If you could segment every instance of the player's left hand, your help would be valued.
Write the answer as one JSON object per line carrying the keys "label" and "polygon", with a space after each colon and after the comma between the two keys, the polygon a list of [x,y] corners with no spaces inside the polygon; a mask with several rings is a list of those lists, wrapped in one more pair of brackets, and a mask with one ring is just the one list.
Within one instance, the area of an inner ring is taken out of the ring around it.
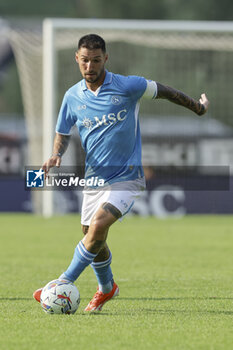
{"label": "player's left hand", "polygon": [[207,98],[205,93],[203,93],[202,95],[201,93],[201,98],[199,100],[200,106],[201,104],[201,109],[200,113],[197,114],[202,115],[206,113],[208,109],[209,105],[209,100]]}

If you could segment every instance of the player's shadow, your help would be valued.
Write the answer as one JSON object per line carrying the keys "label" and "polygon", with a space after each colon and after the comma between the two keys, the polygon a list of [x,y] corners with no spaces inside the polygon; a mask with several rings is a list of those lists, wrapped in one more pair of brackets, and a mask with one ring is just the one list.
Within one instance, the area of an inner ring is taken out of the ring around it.
{"label": "player's shadow", "polygon": [[112,313],[114,312],[101,311],[103,312],[95,312],[88,314],[84,312],[80,315],[87,316],[111,316],[136,315],[146,313],[144,314],[159,315],[169,315],[169,316],[177,314],[186,314],[191,315],[189,314],[216,315],[226,315],[233,316],[233,311],[215,310],[190,310],[171,309],[143,308],[139,308],[139,309],[119,311]]}
{"label": "player's shadow", "polygon": [[[135,309],[125,310],[118,310],[117,313],[108,312],[104,311],[91,313],[90,315],[102,316],[106,316],[127,315],[131,314],[131,315],[140,313],[153,314],[166,314],[170,315],[175,314],[198,314],[221,315],[228,315],[233,316],[233,311],[223,310],[194,310],[186,309],[188,310],[176,309],[171,308],[167,309],[156,308],[156,302],[153,306],[155,306],[154,308],[152,307],[148,308],[144,307],[136,307]],[[233,297],[165,297],[157,298],[135,297],[118,297],[117,300],[134,301],[149,301],[153,302],[164,301],[170,301],[193,300],[201,300],[205,301],[210,300],[233,300]],[[87,315],[84,312],[83,315]]]}

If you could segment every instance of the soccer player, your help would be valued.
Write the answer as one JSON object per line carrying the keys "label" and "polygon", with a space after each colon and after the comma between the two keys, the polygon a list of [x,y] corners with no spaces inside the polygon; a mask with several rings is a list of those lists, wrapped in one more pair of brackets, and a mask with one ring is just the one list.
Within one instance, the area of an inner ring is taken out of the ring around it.
{"label": "soccer player", "polygon": [[[111,267],[112,256],[106,242],[110,226],[130,210],[135,200],[145,188],[144,174],[141,162],[141,142],[138,116],[139,110],[139,102],[142,97],[156,100],[162,98],[190,109],[198,115],[202,115],[207,111],[209,102],[205,94],[197,101],[182,92],[154,81],[148,80],[139,76],[124,76],[108,72],[105,68],[105,64],[108,59],[105,46],[105,41],[98,35],[92,34],[84,36],[80,39],[75,57],[83,79],[68,90],[64,97],[59,114],[57,123],[52,156],[42,165],[46,176],[53,166],[59,167],[64,153],[69,143],[71,127],[76,124],[86,156],[85,167],[85,178],[87,179],[93,176],[104,180],[106,187],[102,188],[95,188],[84,190],[81,217],[81,223],[84,236],[75,249],[73,258],[68,268],[59,278],[74,282],[88,265],[92,266],[98,282],[98,288],[93,298],[86,307],[85,311],[100,311],[105,303],[119,294],[119,289],[113,278]],[[41,288],[34,292],[34,298],[40,302]]]}

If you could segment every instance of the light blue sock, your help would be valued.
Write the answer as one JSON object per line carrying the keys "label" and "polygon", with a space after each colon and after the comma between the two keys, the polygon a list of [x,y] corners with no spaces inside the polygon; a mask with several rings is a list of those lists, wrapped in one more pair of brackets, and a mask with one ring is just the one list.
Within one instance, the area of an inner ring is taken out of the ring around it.
{"label": "light blue sock", "polygon": [[113,276],[112,271],[110,266],[112,258],[112,255],[110,251],[110,255],[108,259],[108,260],[101,262],[92,262],[91,266],[93,269],[97,278],[99,286],[99,290],[104,293],[108,293],[112,290],[113,286]]}
{"label": "light blue sock", "polygon": [[97,254],[90,253],[85,247],[81,240],[75,249],[75,250],[73,258],[68,268],[59,278],[62,279],[66,279],[71,281],[74,282],[88,265],[92,263]]}

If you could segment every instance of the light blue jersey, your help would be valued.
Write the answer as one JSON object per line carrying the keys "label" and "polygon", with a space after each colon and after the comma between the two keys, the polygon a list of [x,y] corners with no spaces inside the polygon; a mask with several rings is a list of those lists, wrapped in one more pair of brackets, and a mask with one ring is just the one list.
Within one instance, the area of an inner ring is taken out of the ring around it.
{"label": "light blue jersey", "polygon": [[148,88],[149,81],[142,77],[136,76],[123,76],[106,71],[106,75],[103,85],[94,93],[88,89],[84,79],[79,82],[68,90],[64,97],[59,114],[56,128],[56,132],[62,134],[69,135],[72,127],[76,123],[80,136],[81,141],[86,154],[85,179],[95,176],[109,184],[116,182],[133,180],[144,176],[141,160],[141,142],[139,122],[138,118],[139,108],[139,100],[147,89],[150,97],[155,97],[157,92],[157,87],[155,82]]}

